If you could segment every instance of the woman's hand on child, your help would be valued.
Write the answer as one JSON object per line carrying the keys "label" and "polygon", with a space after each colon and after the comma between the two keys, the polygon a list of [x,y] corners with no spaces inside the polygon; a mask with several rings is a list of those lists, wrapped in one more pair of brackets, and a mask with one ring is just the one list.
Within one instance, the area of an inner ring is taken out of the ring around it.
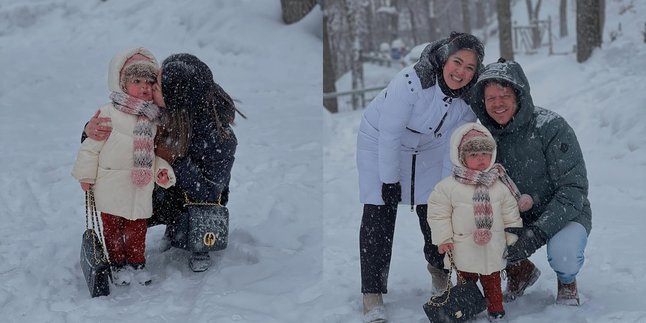
{"label": "woman's hand on child", "polygon": [[168,171],[169,170],[163,169],[161,170],[160,170],[157,176],[157,182],[162,185],[166,185],[169,182]]}
{"label": "woman's hand on child", "polygon": [[443,254],[450,250],[453,250],[453,243],[444,243],[446,244],[441,244],[438,246],[438,250],[440,254]]}
{"label": "woman's hand on child", "polygon": [[90,120],[86,126],[84,130],[86,135],[90,138],[97,141],[101,141],[106,140],[109,136],[112,130],[111,122],[111,118],[103,117],[99,117],[100,112],[98,109],[95,114]]}
{"label": "woman's hand on child", "polygon": [[81,182],[80,181],[81,188],[86,192],[90,190],[92,186],[92,184],[91,183]]}

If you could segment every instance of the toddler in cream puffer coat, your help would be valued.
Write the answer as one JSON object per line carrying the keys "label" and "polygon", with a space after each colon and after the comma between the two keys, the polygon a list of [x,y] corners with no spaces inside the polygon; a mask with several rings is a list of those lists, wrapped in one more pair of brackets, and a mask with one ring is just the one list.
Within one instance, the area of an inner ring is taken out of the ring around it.
{"label": "toddler in cream puffer coat", "polygon": [[[532,207],[531,197],[520,193],[502,165],[494,163],[496,156],[496,144],[488,129],[477,123],[467,123],[454,131],[450,143],[450,157],[454,165],[453,174],[437,184],[429,197],[427,219],[433,233],[432,237],[433,243],[437,245],[440,253],[452,252],[459,279],[481,281],[485,295],[488,300],[488,310],[490,319],[494,321],[504,318],[500,272],[507,265],[503,255],[507,246],[515,242],[516,236],[503,230],[508,227],[522,227],[519,209],[523,211]],[[445,268],[449,268],[450,262],[447,255],[445,261]]]}
{"label": "toddler in cream puffer coat", "polygon": [[101,212],[106,249],[111,264],[113,283],[117,285],[128,285],[133,278],[141,284],[146,285],[151,282],[151,276],[145,268],[145,241],[147,229],[147,219],[152,216],[152,196],[155,183],[165,188],[175,185],[175,175],[170,165],[164,160],[154,155],[154,138],[161,110],[152,101],[152,87],[157,78],[158,67],[154,56],[145,48],[133,48],[115,55],[109,65],[108,79],[111,103],[100,108],[98,116],[111,118],[112,133],[105,141],[97,141],[87,137],[81,145],[72,174],[80,182],[83,191],[94,190],[97,211]]}

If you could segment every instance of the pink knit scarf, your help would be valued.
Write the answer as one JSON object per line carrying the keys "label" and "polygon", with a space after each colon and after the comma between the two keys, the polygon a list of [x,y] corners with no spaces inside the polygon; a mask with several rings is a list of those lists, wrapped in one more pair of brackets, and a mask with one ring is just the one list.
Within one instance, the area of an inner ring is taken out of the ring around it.
{"label": "pink knit scarf", "polygon": [[489,188],[498,178],[506,185],[517,200],[520,198],[521,194],[513,181],[508,175],[504,167],[500,164],[494,164],[490,170],[485,172],[470,169],[463,167],[454,166],[453,171],[453,175],[456,180],[461,183],[476,186],[472,200],[476,227],[473,237],[476,244],[481,245],[487,244],[491,238],[491,229],[493,221],[493,216],[489,193]]}
{"label": "pink knit scarf", "polygon": [[111,92],[110,97],[114,104],[115,109],[125,113],[138,116],[133,132],[133,168],[131,172],[131,181],[137,187],[143,187],[149,183],[152,179],[152,169],[154,157],[154,147],[153,128],[160,115],[160,108],[151,102],[142,100],[121,92]]}

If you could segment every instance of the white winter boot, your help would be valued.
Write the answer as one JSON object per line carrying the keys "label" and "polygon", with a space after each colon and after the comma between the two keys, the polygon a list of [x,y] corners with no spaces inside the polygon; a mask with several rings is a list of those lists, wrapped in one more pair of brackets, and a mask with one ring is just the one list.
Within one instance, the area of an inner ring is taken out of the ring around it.
{"label": "white winter boot", "polygon": [[383,323],[387,322],[387,320],[382,294],[380,293],[363,293],[363,314],[364,312],[363,321],[365,323]]}
{"label": "white winter boot", "polygon": [[135,281],[144,286],[151,284],[152,280],[152,276],[145,267],[144,265],[139,265],[135,266],[132,266],[132,274]]}
{"label": "white winter boot", "polygon": [[443,293],[443,292],[447,290],[447,285],[450,284],[452,285],[449,280],[450,278],[447,273],[444,272],[444,270],[436,268],[429,263],[427,267],[428,272],[432,275],[432,279],[433,295],[439,295]]}
{"label": "white winter boot", "polygon": [[120,266],[113,266],[111,267],[112,277],[112,281],[114,285],[119,286],[126,286],[130,284],[132,279],[132,274],[127,265],[124,265]]}

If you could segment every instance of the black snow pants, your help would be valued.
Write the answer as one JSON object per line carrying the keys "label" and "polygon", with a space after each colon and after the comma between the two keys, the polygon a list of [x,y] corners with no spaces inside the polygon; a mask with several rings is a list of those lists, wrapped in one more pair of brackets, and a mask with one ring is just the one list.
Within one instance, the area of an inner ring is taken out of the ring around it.
{"label": "black snow pants", "polygon": [[[360,231],[360,252],[362,293],[387,293],[387,282],[391,257],[397,210],[397,206],[376,205],[364,204],[363,213]],[[437,246],[432,244],[431,233],[427,220],[427,205],[417,205],[416,209],[422,234],[424,238],[424,252],[426,261],[436,268],[443,268],[444,255],[439,254]]]}

